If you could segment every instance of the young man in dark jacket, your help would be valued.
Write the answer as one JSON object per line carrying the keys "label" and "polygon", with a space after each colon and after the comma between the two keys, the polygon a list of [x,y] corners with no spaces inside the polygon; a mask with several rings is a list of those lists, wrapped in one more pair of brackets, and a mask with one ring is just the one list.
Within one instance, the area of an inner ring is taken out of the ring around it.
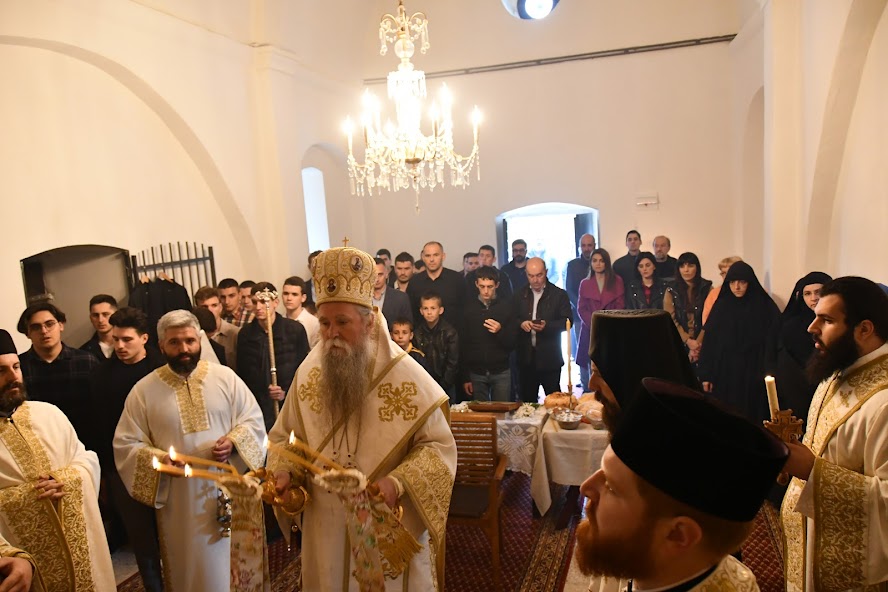
{"label": "young man in dark jacket", "polygon": [[516,292],[514,299],[517,319],[518,335],[516,348],[519,368],[520,394],[524,402],[538,402],[539,387],[543,386],[545,394],[561,391],[559,380],[563,363],[561,335],[566,329],[566,321],[571,318],[571,307],[567,293],[548,281],[545,262],[540,258],[533,258],[527,261],[526,273],[529,284]]}
{"label": "young man in dark jacket", "polygon": [[272,292],[276,292],[275,286],[267,282],[260,282],[251,289],[256,313],[255,319],[241,329],[238,335],[237,352],[238,365],[237,372],[256,397],[263,414],[267,431],[275,423],[274,401],[282,402],[295,376],[296,370],[308,354],[310,348],[306,331],[301,323],[285,317],[275,311],[279,303],[278,299],[271,301],[270,306],[272,317],[271,324],[274,347],[277,387],[271,384],[271,367],[268,343],[268,319],[264,304],[256,295],[266,289]]}
{"label": "young man in dark jacket", "polygon": [[444,311],[440,296],[433,292],[429,292],[420,297],[420,313],[423,320],[419,322],[415,330],[414,345],[425,354],[426,368],[429,373],[441,386],[451,399],[451,403],[456,401],[455,387],[459,365],[459,348],[457,330],[452,324],[442,318]]}
{"label": "young man in dark jacket", "polygon": [[497,298],[499,272],[493,267],[485,266],[476,270],[474,283],[479,295],[467,300],[464,311],[464,319],[460,337],[461,370],[463,389],[468,396],[478,401],[509,401],[511,393],[511,374],[509,364],[509,356],[514,347],[518,329],[512,304],[508,299],[501,300]]}

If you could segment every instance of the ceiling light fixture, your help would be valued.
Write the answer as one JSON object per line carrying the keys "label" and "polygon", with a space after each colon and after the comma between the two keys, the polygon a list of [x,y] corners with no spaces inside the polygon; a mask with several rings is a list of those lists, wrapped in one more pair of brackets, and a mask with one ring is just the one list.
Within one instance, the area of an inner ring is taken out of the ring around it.
{"label": "ceiling light fixture", "polygon": [[476,169],[480,181],[478,133],[481,116],[477,106],[472,110],[473,146],[467,157],[456,153],[453,145],[452,97],[446,85],[442,85],[437,103],[433,103],[427,112],[431,122],[431,135],[426,135],[421,128],[426,92],[425,73],[415,69],[411,62],[415,49],[414,41],[419,40],[421,54],[429,50],[428,21],[424,13],[416,12],[408,17],[403,2],[399,0],[398,15],[384,14],[379,26],[380,54],[385,56],[390,42],[400,62],[398,69],[388,74],[388,96],[395,104],[396,121],[387,120],[383,126],[380,101],[367,89],[363,96],[363,111],[360,121],[365,148],[364,163],[358,163],[353,152],[355,124],[349,116],[342,127],[348,139],[347,164],[351,194],[366,195],[382,189],[393,191],[411,188],[416,192],[416,208],[419,212],[419,190],[425,188],[432,190],[449,178],[449,185],[465,188],[469,183],[472,170]]}

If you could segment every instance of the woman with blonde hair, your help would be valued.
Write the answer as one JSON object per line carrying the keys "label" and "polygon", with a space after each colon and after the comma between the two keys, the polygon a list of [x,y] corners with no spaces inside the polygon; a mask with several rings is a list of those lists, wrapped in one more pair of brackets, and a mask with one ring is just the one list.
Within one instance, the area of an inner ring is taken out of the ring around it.
{"label": "woman with blonde hair", "polygon": [[[712,289],[707,296],[703,306],[702,317],[702,323],[705,325],[712,308],[719,294],[720,290],[718,289]],[[719,273],[723,281],[731,264],[742,261],[741,257],[737,256],[730,256],[723,259],[718,263]]]}

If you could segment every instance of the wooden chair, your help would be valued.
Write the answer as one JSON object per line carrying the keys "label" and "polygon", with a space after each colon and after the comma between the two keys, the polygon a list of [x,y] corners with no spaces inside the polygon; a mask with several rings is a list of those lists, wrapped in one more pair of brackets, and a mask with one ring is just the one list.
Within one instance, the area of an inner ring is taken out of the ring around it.
{"label": "wooden chair", "polygon": [[457,468],[449,515],[449,523],[481,526],[491,543],[495,590],[501,590],[500,542],[501,538],[500,513],[502,497],[500,486],[506,467],[506,456],[498,453],[496,416],[482,413],[454,413],[451,417],[451,427],[456,443],[458,453]]}

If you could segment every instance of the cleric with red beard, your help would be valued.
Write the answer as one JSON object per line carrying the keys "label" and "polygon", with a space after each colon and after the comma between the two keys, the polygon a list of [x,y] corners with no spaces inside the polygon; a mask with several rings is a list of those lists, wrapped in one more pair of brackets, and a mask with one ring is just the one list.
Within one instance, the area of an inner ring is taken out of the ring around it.
{"label": "cleric with red beard", "polygon": [[581,572],[596,577],[589,590],[667,590],[671,591],[728,590],[758,590],[753,573],[733,556],[750,532],[754,518],[788,456],[787,447],[771,433],[728,411],[709,396],[677,384],[647,377],[633,400],[624,411],[599,469],[580,488],[588,500],[585,520],[578,526],[576,556]]}

